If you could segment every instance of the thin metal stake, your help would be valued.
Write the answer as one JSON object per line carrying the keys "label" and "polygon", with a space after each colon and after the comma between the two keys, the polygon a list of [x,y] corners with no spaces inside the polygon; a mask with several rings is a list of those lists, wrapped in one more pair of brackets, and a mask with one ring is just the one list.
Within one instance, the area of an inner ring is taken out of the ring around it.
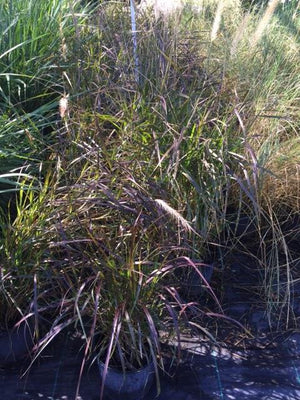
{"label": "thin metal stake", "polygon": [[139,82],[139,60],[137,52],[137,37],[136,22],[135,7],[134,0],[130,0],[131,20],[132,31],[133,49],[134,60],[135,66],[134,70],[135,78],[137,85]]}
{"label": "thin metal stake", "polygon": [[216,373],[217,379],[219,390],[219,394],[221,399],[224,400],[225,398],[222,383],[220,373],[220,371],[218,367],[217,358],[214,350],[211,354],[211,355],[214,360],[215,369]]}

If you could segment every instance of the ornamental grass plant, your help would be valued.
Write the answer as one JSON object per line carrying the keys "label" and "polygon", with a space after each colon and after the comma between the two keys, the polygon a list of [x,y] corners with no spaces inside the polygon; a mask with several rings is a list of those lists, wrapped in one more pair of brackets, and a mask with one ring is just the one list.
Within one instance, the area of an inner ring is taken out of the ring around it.
{"label": "ornamental grass plant", "polygon": [[42,205],[43,191],[39,196],[35,196],[34,191],[34,187],[30,181],[23,180],[19,182],[20,186],[18,193],[18,199],[15,212],[11,214],[7,214],[1,213],[0,256],[0,284],[1,282],[0,291],[1,307],[0,318],[0,331],[3,332],[17,326],[23,322],[29,323],[33,326],[32,322],[35,318],[35,335],[38,335],[38,303],[40,295],[40,280],[42,259],[45,251],[46,245],[43,241],[43,226],[48,215]]}
{"label": "ornamental grass plant", "polygon": [[[0,44],[0,154],[0,190],[2,197],[0,204],[4,208],[10,198],[10,193],[18,189],[18,174],[22,178],[22,173],[39,178],[47,168],[41,167],[41,162],[49,163],[53,150],[52,146],[56,143],[57,117],[57,107],[59,96],[63,89],[65,77],[64,72],[69,50],[65,47],[65,41],[74,34],[74,18],[78,27],[87,17],[87,13],[92,7],[84,7],[75,1],[71,12],[67,1],[29,1],[22,2],[11,0],[3,0],[0,6],[1,39]],[[72,44],[70,39],[70,51],[72,51]]]}
{"label": "ornamental grass plant", "polygon": [[181,335],[207,331],[201,321],[206,313],[197,302],[188,300],[182,292],[178,272],[195,271],[203,282],[211,296],[218,305],[221,317],[222,310],[209,284],[202,273],[205,263],[191,259],[190,237],[191,233],[199,235],[178,213],[169,206],[160,199],[153,199],[145,182],[136,182],[128,174],[133,174],[128,164],[125,168],[116,161],[110,170],[101,154],[96,165],[91,163],[92,157],[86,157],[86,162],[75,184],[59,188],[52,202],[53,210],[50,224],[54,228],[53,239],[49,244],[48,261],[59,270],[57,277],[65,291],[64,299],[59,308],[60,312],[49,331],[40,341],[37,348],[38,355],[65,327],[75,326],[86,340],[84,357],[82,363],[82,369],[88,359],[94,360],[100,358],[105,365],[103,383],[109,366],[117,364],[125,371],[136,369],[150,362],[154,365],[157,381],[157,389],[159,392],[159,370],[164,368],[160,340],[176,340],[177,348],[173,355],[179,362]]}
{"label": "ornamental grass plant", "polygon": [[[48,310],[45,317],[50,328],[44,332],[37,347],[37,354],[65,327],[75,325],[82,332],[86,342],[84,364],[87,357],[104,352],[106,369],[114,353],[121,364],[139,365],[143,354],[161,366],[159,336],[162,331],[180,337],[180,328],[206,331],[202,316],[209,314],[201,299],[187,299],[182,293],[177,271],[197,271],[209,296],[213,298],[220,316],[222,312],[212,288],[201,273],[204,261],[215,262],[225,275],[226,255],[238,249],[256,260],[259,271],[259,294],[271,324],[274,320],[286,328],[297,323],[292,310],[293,288],[298,279],[296,242],[299,238],[299,145],[299,9],[294,1],[268,9],[263,5],[246,6],[237,0],[220,2],[204,1],[196,8],[190,3],[176,16],[154,18],[150,10],[136,11],[136,31],[134,44],[129,7],[122,2],[49,1],[43,2],[9,0],[2,3],[0,12],[3,32],[0,48],[1,125],[0,134],[1,195],[10,193],[10,199],[2,196],[3,217],[1,239],[2,252],[1,279],[25,268],[29,286],[24,297],[24,309],[34,300],[36,315]],[[245,218],[254,229],[251,241],[238,232],[241,218]],[[128,341],[134,351],[128,355],[124,343]],[[59,103],[66,106],[64,112],[58,112]],[[147,342],[149,352],[143,352]]]}

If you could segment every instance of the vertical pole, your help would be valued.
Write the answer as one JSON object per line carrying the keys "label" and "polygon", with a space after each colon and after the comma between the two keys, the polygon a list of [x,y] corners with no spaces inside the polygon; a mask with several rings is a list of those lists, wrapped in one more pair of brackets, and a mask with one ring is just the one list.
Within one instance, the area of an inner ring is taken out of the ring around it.
{"label": "vertical pole", "polygon": [[137,85],[139,82],[139,60],[137,52],[137,39],[136,20],[135,7],[134,0],[130,0],[131,21],[132,31],[133,48],[134,64],[134,72],[135,78]]}

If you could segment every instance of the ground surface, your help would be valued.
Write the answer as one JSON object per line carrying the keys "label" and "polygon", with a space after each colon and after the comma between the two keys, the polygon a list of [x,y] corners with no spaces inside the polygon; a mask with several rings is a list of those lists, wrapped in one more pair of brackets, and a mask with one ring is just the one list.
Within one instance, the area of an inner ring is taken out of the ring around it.
{"label": "ground surface", "polygon": [[[237,262],[233,257],[231,264],[232,275],[224,285],[223,305],[227,314],[247,325],[255,334],[255,339],[241,333],[239,340],[231,326],[225,324],[224,342],[217,347],[210,345],[204,339],[201,345],[188,337],[184,343],[185,353],[185,362],[178,367],[173,377],[163,376],[161,382],[162,390],[157,400],[235,400],[296,400],[300,399],[300,332],[293,328],[284,332],[274,330],[270,331],[264,313],[260,310],[255,291],[249,292],[251,281],[251,262],[247,264],[247,260],[240,257]],[[82,357],[77,340],[69,337],[59,341],[47,349],[41,358],[24,377],[20,378],[28,363],[24,362],[10,367],[0,367],[0,400],[34,400],[41,399],[74,400]],[[99,400],[100,382],[96,363],[84,372],[78,400]],[[300,317],[300,300],[295,300],[295,319]],[[145,400],[154,399],[155,393],[154,387]],[[240,279],[242,271],[244,279]]]}
{"label": "ground surface", "polygon": [[[162,377],[162,390],[158,400],[187,400],[232,399],[241,400],[246,399],[267,400],[300,400],[300,334],[294,334],[277,345],[271,344],[264,349],[240,350],[233,352],[223,348],[208,349],[204,344],[201,348],[190,342],[193,351],[186,362],[179,367],[173,378]],[[28,375],[20,379],[20,369],[16,367],[0,369],[0,399],[5,400],[26,400],[48,399],[67,400],[74,399],[80,366],[80,359],[71,343],[68,344],[45,356],[39,363],[34,366]],[[94,400],[99,399],[100,384],[97,367],[93,366],[85,372],[82,381],[79,400]],[[155,390],[147,396],[147,400],[155,398]]]}

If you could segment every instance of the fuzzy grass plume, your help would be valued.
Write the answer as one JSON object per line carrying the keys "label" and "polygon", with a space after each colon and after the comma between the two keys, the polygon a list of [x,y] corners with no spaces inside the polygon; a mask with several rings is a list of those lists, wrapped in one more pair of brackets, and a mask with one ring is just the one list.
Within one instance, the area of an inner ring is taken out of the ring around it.
{"label": "fuzzy grass plume", "polygon": [[268,25],[276,9],[280,2],[280,0],[270,0],[268,4],[267,8],[258,25],[255,31],[251,40],[250,41],[252,47],[255,47],[257,43],[261,40],[262,36]]}

